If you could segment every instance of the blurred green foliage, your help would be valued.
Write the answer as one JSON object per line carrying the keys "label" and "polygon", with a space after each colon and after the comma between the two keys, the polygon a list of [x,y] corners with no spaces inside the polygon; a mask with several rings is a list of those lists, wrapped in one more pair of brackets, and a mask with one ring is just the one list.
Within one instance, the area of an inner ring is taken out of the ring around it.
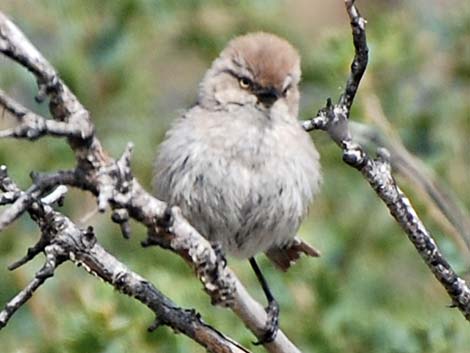
{"label": "blurred green foliage", "polygon": [[[150,189],[152,162],[156,147],[172,120],[195,100],[198,80],[225,43],[237,34],[255,30],[271,31],[288,38],[298,47],[303,59],[302,117],[309,117],[318,110],[329,96],[336,98],[344,85],[352,55],[351,33],[341,1],[298,0],[212,1],[127,0],[121,1],[2,0],[1,9],[11,16],[55,67],[93,116],[99,137],[112,156],[119,156],[128,141],[136,143],[133,165],[137,178]],[[468,353],[470,342],[469,325],[455,309],[446,309],[449,299],[373,192],[356,172],[341,162],[340,152],[323,133],[314,132],[313,136],[322,156],[325,179],[323,190],[301,230],[301,234],[323,251],[320,260],[303,259],[286,274],[276,272],[264,258],[260,262],[281,305],[281,327],[305,352]],[[357,1],[367,20],[371,61],[354,107],[353,118],[373,125],[367,110],[367,96],[377,95],[386,116],[412,152],[416,154],[455,192],[463,206],[470,208],[469,170],[470,102],[470,9],[468,1]],[[154,320],[149,310],[67,263],[45,284],[0,333],[0,352],[48,353],[193,352],[204,352],[194,342],[163,327],[150,335],[145,328]],[[230,311],[212,306],[188,267],[179,258],[161,249],[142,249],[138,243],[146,236],[143,227],[133,223],[133,239],[125,242],[108,216],[98,215],[91,220],[102,244],[127,265],[145,277],[183,307],[197,308],[205,320],[258,353],[264,349],[250,345],[253,337]],[[71,168],[74,160],[64,140],[47,138],[35,142],[0,140],[0,163],[8,165],[12,177],[25,188],[29,182],[28,172]],[[25,216],[0,235],[1,305],[25,285],[42,263],[40,258],[10,274],[5,266],[22,255],[37,238],[39,229]],[[428,201],[401,177],[402,187],[409,193],[428,227],[433,231],[448,260],[462,273],[468,273],[468,252],[455,244],[430,209]],[[0,87],[31,108],[47,116],[47,106],[34,103],[36,89],[33,78],[16,65],[0,57]],[[94,198],[79,191],[71,191],[62,210],[77,222],[95,207]],[[247,263],[229,259],[230,264],[257,299],[265,300]]]}

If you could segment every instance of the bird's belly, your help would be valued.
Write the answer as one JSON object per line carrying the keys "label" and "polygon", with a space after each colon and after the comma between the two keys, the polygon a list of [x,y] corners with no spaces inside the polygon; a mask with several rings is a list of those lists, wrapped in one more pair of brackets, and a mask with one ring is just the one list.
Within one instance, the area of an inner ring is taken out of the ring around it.
{"label": "bird's belly", "polygon": [[318,187],[320,177],[318,155],[309,137],[295,124],[280,124],[267,127],[254,121],[245,121],[239,116],[230,119],[224,115],[210,121],[211,125],[203,130],[201,121],[188,130],[186,124],[191,124],[192,120],[181,120],[163,144],[156,164],[158,168],[155,181],[156,195],[170,204],[179,206],[183,214],[198,231],[209,240],[221,243],[225,252],[235,256],[246,258],[275,246],[289,242],[294,236]]}
{"label": "bird's belly", "polygon": [[264,251],[274,245],[281,245],[293,238],[308,205],[299,187],[299,180],[295,174],[300,172],[285,168],[281,171],[268,163],[256,165],[246,165],[245,161],[231,158],[227,159],[220,156],[212,156],[211,161],[205,164],[204,170],[200,170],[194,178],[195,181],[185,193],[190,196],[183,199],[180,205],[184,214],[196,228],[206,237],[212,241],[221,243],[224,251],[234,256],[245,258],[253,256],[256,252]]}

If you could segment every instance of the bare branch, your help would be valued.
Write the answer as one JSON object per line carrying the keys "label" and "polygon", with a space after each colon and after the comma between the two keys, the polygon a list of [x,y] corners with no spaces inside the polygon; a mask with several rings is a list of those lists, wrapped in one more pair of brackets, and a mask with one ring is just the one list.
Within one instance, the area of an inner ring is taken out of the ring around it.
{"label": "bare branch", "polygon": [[[68,218],[41,201],[36,201],[27,209],[33,219],[41,228],[41,239],[36,245],[29,249],[28,254],[10,267],[16,268],[30,260],[42,250],[46,255],[46,261],[43,267],[36,275],[32,282],[6,305],[5,309],[0,312],[0,328],[5,325],[17,309],[21,307],[32,295],[37,288],[44,282],[46,278],[51,277],[56,267],[65,260],[70,260],[76,265],[84,268],[90,273],[109,283],[119,291],[140,301],[152,310],[157,316],[159,323],[169,326],[193,339],[212,352],[249,352],[234,341],[203,322],[199,314],[192,310],[181,309],[146,280],[130,270],[102,248],[98,243],[91,227],[85,230],[80,229]],[[62,192],[55,191],[47,197],[61,196]]]}
{"label": "bare branch", "polygon": [[466,250],[466,255],[470,249],[470,220],[467,209],[459,204],[450,189],[426,167],[422,161],[411,153],[404,145],[396,130],[392,127],[385,114],[382,108],[378,97],[373,94],[368,94],[365,99],[365,112],[367,116],[370,116],[384,134],[382,134],[370,127],[361,126],[359,129],[358,123],[350,126],[357,138],[364,138],[366,143],[375,145],[384,146],[390,151],[392,168],[407,178],[426,194],[431,199],[434,206],[443,217],[455,228],[449,231],[450,234],[456,233],[454,237],[457,243],[464,242],[463,246]]}
{"label": "bare branch", "polygon": [[33,73],[37,80],[39,92],[36,98],[40,103],[48,96],[51,98],[50,107],[51,112],[55,120],[68,122],[72,125],[80,126],[83,139],[89,138],[93,133],[94,129],[90,121],[89,114],[86,110],[68,88],[60,79],[52,66],[30,42],[11,20],[0,11],[0,51],[8,57],[17,62]]}
{"label": "bare branch", "polygon": [[452,300],[452,304],[460,310],[466,319],[470,321],[470,290],[466,282],[458,276],[442,255],[430,233],[425,227],[417,215],[409,200],[396,184],[391,172],[389,160],[389,153],[384,149],[379,149],[377,158],[373,159],[369,157],[362,147],[352,141],[348,126],[349,110],[353,102],[354,96],[367,63],[367,47],[365,35],[365,20],[361,18],[352,1],[345,1],[350,16],[356,53],[351,69],[351,74],[344,91],[337,105],[332,105],[330,99],[324,108],[311,121],[303,122],[304,128],[308,131],[315,129],[325,130],[330,136],[343,150],[343,159],[346,163],[360,171],[380,198],[382,199],[397,222],[405,232],[428,267],[443,286]]}
{"label": "bare branch", "polygon": [[46,135],[61,137],[70,137],[81,138],[83,134],[82,126],[75,124],[68,123],[47,119],[29,110],[11,98],[4,92],[0,89],[0,105],[18,119],[19,123],[16,127],[0,131],[0,138],[5,138],[9,137],[18,138],[26,138],[30,140],[34,140]]}
{"label": "bare branch", "polygon": [[[18,117],[23,130],[7,130],[3,136],[22,138],[34,138],[45,135],[64,136],[75,154],[77,163],[74,170],[50,174],[34,175],[31,189],[21,193],[9,208],[0,217],[0,230],[27,210],[42,228],[46,225],[57,227],[50,237],[32,247],[25,257],[12,266],[17,267],[30,259],[50,243],[58,245],[71,260],[109,283],[122,292],[139,300],[156,313],[157,319],[152,328],[162,325],[168,325],[192,338],[212,352],[220,352],[226,348],[236,352],[244,349],[203,322],[196,312],[179,308],[147,281],[131,271],[109,254],[97,243],[92,230],[81,230],[66,217],[36,199],[46,190],[57,185],[70,185],[89,191],[96,196],[99,210],[104,211],[109,207],[113,212],[113,220],[121,225],[122,234],[129,236],[128,218],[132,217],[146,226],[148,230],[146,245],[156,244],[173,251],[190,263],[213,302],[229,306],[257,336],[262,332],[266,319],[266,312],[247,292],[230,269],[225,266],[225,261],[219,252],[183,218],[178,208],[171,208],[145,191],[132,174],[130,163],[132,146],[128,146],[122,157],[117,161],[108,156],[97,137],[88,112],[63,82],[53,68],[32,45],[15,25],[0,13],[0,51],[32,72],[38,81],[39,88],[38,101],[50,98],[50,109],[53,120],[41,118],[0,93],[0,105]],[[468,288],[463,280],[456,276],[417,217],[408,200],[396,185],[391,175],[384,153],[376,160],[370,159],[359,145],[353,143],[348,127],[350,110],[367,63],[367,46],[365,34],[365,20],[360,16],[351,0],[345,0],[346,6],[351,21],[355,50],[355,56],[351,66],[351,72],[344,91],[336,105],[329,101],[315,118],[303,124],[306,130],[324,129],[342,149],[344,161],[360,170],[388,207],[407,233],[428,265],[446,288],[454,303],[469,318],[470,297]],[[264,347],[271,352],[300,352],[280,331],[275,340]],[[8,178],[4,178],[2,189],[5,193],[16,191],[8,187]],[[26,116],[31,116],[31,122],[26,122]]]}
{"label": "bare branch", "polygon": [[21,193],[19,192],[6,192],[0,195],[0,206],[10,204],[17,200],[20,197]]}
{"label": "bare branch", "polygon": [[32,193],[37,190],[34,186],[27,192],[21,192],[20,190],[11,188],[9,186],[10,179],[7,175],[5,166],[0,166],[0,188],[8,192],[6,193],[14,194],[15,198],[10,207],[3,211],[0,215],[0,232],[4,229],[10,224],[14,222],[17,218],[27,211],[32,202]]}
{"label": "bare branch", "polygon": [[355,55],[351,67],[351,71],[345,87],[344,91],[339,100],[338,105],[345,108],[348,113],[348,115],[360,82],[364,73],[365,72],[368,60],[368,49],[366,39],[366,33],[365,28],[367,21],[362,17],[361,17],[357,9],[354,5],[355,0],[345,0],[346,9],[349,16],[353,34],[353,41],[355,49]]}
{"label": "bare branch", "polygon": [[[6,16],[0,14],[0,51],[29,70],[36,76],[39,86],[39,99],[44,100],[47,95],[50,99],[50,110],[55,122],[64,122],[71,129],[81,130],[81,134],[65,134],[70,147],[75,153],[77,164],[73,172],[45,174],[33,178],[34,186],[40,191],[59,184],[73,186],[92,192],[97,198],[99,211],[105,211],[109,206],[113,209],[126,209],[129,216],[142,223],[147,227],[149,236],[148,244],[156,244],[172,250],[189,262],[214,303],[230,306],[239,316],[248,328],[257,334],[263,331],[266,313],[254,309],[260,306],[244,290],[245,295],[235,295],[235,288],[243,288],[233,273],[225,265],[224,259],[212,248],[211,244],[184,219],[177,208],[169,208],[165,203],[158,200],[145,191],[133,176],[130,167],[130,145],[119,161],[115,161],[104,152],[99,141],[94,133],[94,127],[88,113],[50,65]],[[271,352],[300,352],[280,331],[275,340],[265,347]],[[9,224],[30,206],[26,204],[13,216],[6,217]],[[169,214],[171,219],[168,227],[162,228]],[[240,311],[240,307],[253,309]],[[128,230],[122,230],[126,235]]]}
{"label": "bare branch", "polygon": [[8,269],[12,271],[16,269],[25,264],[33,259],[39,254],[44,251],[45,247],[49,244],[49,240],[42,235],[37,243],[31,247],[28,248],[26,255],[21,258],[10,265],[9,264]]}
{"label": "bare branch", "polygon": [[34,293],[48,278],[52,277],[55,269],[59,263],[57,251],[57,246],[50,245],[45,247],[44,251],[46,255],[46,261],[42,268],[36,273],[35,277],[28,285],[6,304],[5,308],[0,311],[0,329],[7,325],[9,320],[17,310],[31,298]]}
{"label": "bare branch", "polygon": [[50,82],[55,80],[55,70],[47,62],[38,50],[32,45],[18,28],[2,13],[0,13],[0,51],[4,53],[7,56],[18,62],[25,67],[35,75],[41,83]]}

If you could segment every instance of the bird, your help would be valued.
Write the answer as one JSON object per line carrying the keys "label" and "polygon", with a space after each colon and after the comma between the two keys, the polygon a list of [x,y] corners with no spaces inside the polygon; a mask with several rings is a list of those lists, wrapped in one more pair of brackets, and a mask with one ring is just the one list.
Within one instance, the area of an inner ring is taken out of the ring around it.
{"label": "bird", "polygon": [[198,87],[197,102],[177,119],[166,133],[155,158],[153,184],[155,196],[173,206],[178,206],[189,223],[213,244],[218,244],[225,254],[243,259],[248,259],[262,287],[268,302],[266,328],[255,344],[267,343],[275,339],[278,328],[279,307],[255,259],[255,255],[264,252],[280,269],[285,270],[303,253],[312,256],[320,256],[317,250],[296,236],[298,230],[320,188],[322,177],[319,154],[309,134],[303,130],[298,119],[299,107],[300,57],[296,49],[286,40],[274,34],[263,32],[253,32],[236,37],[229,42],[205,73]]}

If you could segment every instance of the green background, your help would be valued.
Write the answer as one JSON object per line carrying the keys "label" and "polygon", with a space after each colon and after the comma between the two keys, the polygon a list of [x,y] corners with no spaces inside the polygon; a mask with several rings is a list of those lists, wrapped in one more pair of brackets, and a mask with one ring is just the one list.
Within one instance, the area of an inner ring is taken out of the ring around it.
{"label": "green background", "polygon": [[[344,86],[353,52],[348,20],[341,0],[169,1],[1,0],[0,8],[14,20],[57,70],[93,116],[99,138],[110,155],[118,158],[129,140],[135,143],[133,166],[136,177],[150,191],[152,163],[157,145],[173,119],[195,101],[198,81],[226,42],[238,34],[256,30],[271,31],[287,38],[301,51],[303,72],[301,118],[308,118],[323,106],[327,97],[337,98]],[[275,271],[262,255],[259,261],[281,306],[281,328],[304,352],[463,353],[470,352],[470,327],[458,310],[445,307],[451,301],[361,175],[341,162],[341,152],[322,131],[311,133],[321,154],[324,173],[324,187],[300,233],[323,252],[321,259],[303,259],[286,274]],[[462,207],[470,208],[470,147],[470,3],[466,0],[357,1],[368,22],[370,63],[352,112],[352,119],[375,126],[373,100],[377,99],[385,117],[407,146],[457,196]],[[149,334],[145,329],[154,320],[151,311],[67,262],[0,331],[0,352],[29,352],[84,352],[205,352],[201,347],[182,335],[176,335],[166,327]],[[254,337],[229,310],[211,306],[199,282],[180,258],[160,248],[143,249],[139,244],[145,237],[145,228],[133,222],[131,241],[123,240],[108,214],[90,218],[101,244],[133,270],[144,276],[182,307],[198,309],[205,320],[257,353],[265,349],[250,345]],[[0,163],[8,166],[12,177],[25,189],[30,184],[29,171],[50,171],[74,166],[73,156],[64,140],[46,137],[35,142],[0,140]],[[25,215],[0,235],[0,305],[4,304],[26,284],[42,264],[42,256],[12,273],[5,268],[38,239],[38,227]],[[408,180],[397,175],[400,185],[410,196],[425,224],[432,230],[443,253],[461,275],[468,279],[469,253],[447,222],[436,212],[433,203]],[[35,80],[19,66],[0,57],[0,87],[31,109],[48,116],[46,104],[38,105],[32,100],[36,92]],[[96,207],[94,197],[72,189],[62,210],[78,223]],[[247,262],[229,259],[229,263],[256,298],[264,303],[264,296]],[[1,114],[0,127],[11,123]]]}

